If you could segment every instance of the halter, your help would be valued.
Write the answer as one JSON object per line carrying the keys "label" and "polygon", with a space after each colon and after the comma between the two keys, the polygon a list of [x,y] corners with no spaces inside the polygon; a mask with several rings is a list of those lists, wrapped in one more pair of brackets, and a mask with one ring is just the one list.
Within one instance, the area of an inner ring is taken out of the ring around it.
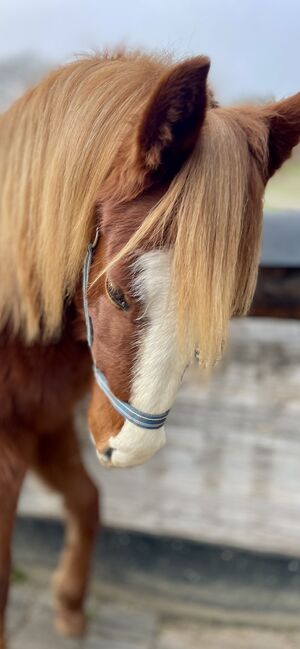
{"label": "halter", "polygon": [[89,314],[88,303],[88,290],[90,269],[95,249],[97,245],[99,237],[99,232],[97,229],[94,241],[88,245],[87,251],[83,268],[82,290],[83,292],[83,304],[87,334],[87,341],[90,348],[93,361],[93,370],[96,382],[107,397],[116,411],[127,420],[139,427],[145,429],[153,430],[161,428],[165,423],[169,410],[161,414],[149,414],[139,410],[127,402],[123,401],[116,397],[109,387],[108,382],[104,374],[96,365],[94,359],[92,350],[93,338],[93,327],[92,320]]}

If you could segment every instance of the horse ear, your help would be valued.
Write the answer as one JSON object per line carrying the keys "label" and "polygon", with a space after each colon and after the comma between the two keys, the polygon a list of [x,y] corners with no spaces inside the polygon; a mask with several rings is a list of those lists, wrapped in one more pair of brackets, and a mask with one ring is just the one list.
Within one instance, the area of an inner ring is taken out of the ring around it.
{"label": "horse ear", "polygon": [[269,156],[269,163],[268,176],[271,177],[291,155],[293,148],[300,142],[300,92],[295,95],[287,99],[272,104],[265,108],[268,124],[269,122],[269,136],[268,140]]}
{"label": "horse ear", "polygon": [[195,57],[173,66],[162,77],[155,88],[144,113],[138,132],[138,157],[139,163],[147,174],[162,176],[174,174],[193,149],[205,117],[207,102],[207,92],[206,81],[210,66],[210,60],[206,57]]}

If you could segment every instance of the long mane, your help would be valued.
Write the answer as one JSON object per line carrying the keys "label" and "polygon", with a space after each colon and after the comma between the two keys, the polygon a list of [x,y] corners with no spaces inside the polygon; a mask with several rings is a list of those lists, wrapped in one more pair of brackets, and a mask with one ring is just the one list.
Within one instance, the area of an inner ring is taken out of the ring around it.
{"label": "long mane", "polygon": [[87,245],[91,236],[95,201],[112,168],[121,145],[144,105],[146,100],[167,63],[161,59],[139,54],[138,55],[96,56],[74,62],[59,69],[47,77],[36,87],[27,93],[0,117],[0,331],[7,322],[14,333],[21,332],[27,341],[40,337],[41,330],[45,339],[55,335],[60,329],[66,299],[73,294],[79,278]]}
{"label": "long mane", "polygon": [[[82,268],[86,247],[91,237],[95,202],[110,175],[121,147],[146,105],[154,84],[168,63],[164,60],[141,55],[111,58],[97,57],[79,61],[64,67],[52,74],[15,104],[0,120],[1,151],[0,156],[0,328],[9,320],[15,332],[22,332],[27,340],[36,339],[42,329],[46,337],[53,336],[60,329],[66,297],[73,295]],[[211,365],[218,356],[226,336],[229,319],[235,313],[245,313],[251,302],[256,282],[261,231],[263,182],[257,166],[264,166],[267,147],[267,131],[245,115],[245,125],[235,109],[209,109],[198,143],[191,156],[176,176],[162,199],[148,215],[138,230],[117,258],[134,250],[145,236],[151,236],[160,245],[167,230],[173,247],[173,281],[178,297],[180,331],[189,331],[200,344],[203,363]],[[250,152],[246,131],[251,135],[259,165]]]}
{"label": "long mane", "polygon": [[238,109],[226,109],[216,108],[209,110],[198,142],[191,156],[175,178],[161,200],[150,212],[139,229],[113,260],[109,266],[135,250],[143,239],[152,238],[154,246],[165,245],[167,231],[170,245],[173,249],[173,288],[177,295],[179,334],[179,340],[186,340],[187,335],[199,344],[202,365],[210,368],[221,355],[227,337],[228,323],[233,315],[245,315],[250,307],[256,285],[260,250],[264,186],[263,175],[267,159],[267,127],[254,119],[251,108],[240,114]]}

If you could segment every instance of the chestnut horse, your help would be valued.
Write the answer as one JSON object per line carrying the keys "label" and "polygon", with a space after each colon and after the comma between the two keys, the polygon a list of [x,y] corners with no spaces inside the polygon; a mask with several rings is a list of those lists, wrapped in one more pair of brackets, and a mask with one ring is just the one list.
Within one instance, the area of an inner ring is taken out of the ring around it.
{"label": "chestnut horse", "polygon": [[4,647],[4,615],[9,581],[11,537],[19,493],[25,473],[29,467],[63,495],[67,514],[67,539],[55,580],[57,626],[63,633],[82,633],[84,622],[83,606],[93,542],[98,522],[98,492],[83,468],[73,425],[73,411],[76,403],[90,387],[89,426],[100,461],[109,466],[124,467],[144,462],[166,442],[163,424],[175,397],[182,375],[198,349],[201,364],[211,367],[221,352],[231,315],[247,313],[255,288],[259,255],[263,197],[266,182],[290,154],[300,137],[300,93],[283,101],[261,106],[220,108],[207,84],[209,60],[202,56],[176,63],[164,57],[123,53],[82,59],[57,69],[0,116],[0,332],[1,357],[0,380],[0,648]]}

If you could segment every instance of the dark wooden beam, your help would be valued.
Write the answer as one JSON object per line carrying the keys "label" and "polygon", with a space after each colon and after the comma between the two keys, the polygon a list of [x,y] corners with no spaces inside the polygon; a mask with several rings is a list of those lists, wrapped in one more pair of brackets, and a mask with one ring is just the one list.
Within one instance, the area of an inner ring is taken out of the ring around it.
{"label": "dark wooden beam", "polygon": [[300,268],[261,267],[259,271],[258,281],[254,300],[249,315],[255,317],[285,318],[294,319],[300,319]]}
{"label": "dark wooden beam", "polygon": [[256,292],[251,310],[249,315],[274,318],[300,319],[300,212],[286,212],[281,214],[275,213],[264,213],[263,241],[260,268]]}

